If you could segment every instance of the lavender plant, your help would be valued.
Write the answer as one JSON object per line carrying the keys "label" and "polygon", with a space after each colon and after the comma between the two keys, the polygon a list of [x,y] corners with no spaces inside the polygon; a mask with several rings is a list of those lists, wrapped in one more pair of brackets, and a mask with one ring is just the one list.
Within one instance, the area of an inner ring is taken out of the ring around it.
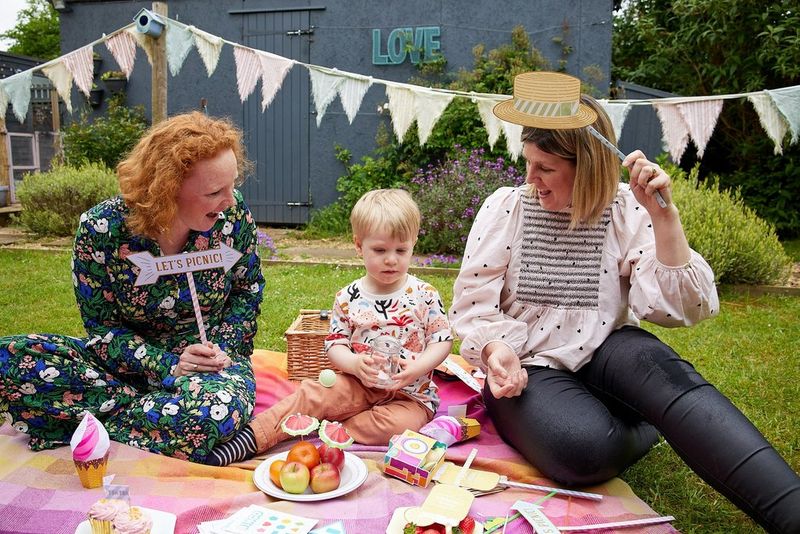
{"label": "lavender plant", "polygon": [[431,253],[463,255],[468,234],[476,214],[486,197],[501,186],[518,186],[524,183],[524,175],[513,165],[509,164],[501,157],[486,160],[482,147],[470,151],[459,147],[455,157],[436,165],[430,165],[417,171],[411,182],[411,191],[421,210],[422,220],[419,239],[416,249],[421,253]]}
{"label": "lavender plant", "polygon": [[257,241],[262,259],[277,259],[277,248],[272,237],[265,232],[258,230],[257,233]]}

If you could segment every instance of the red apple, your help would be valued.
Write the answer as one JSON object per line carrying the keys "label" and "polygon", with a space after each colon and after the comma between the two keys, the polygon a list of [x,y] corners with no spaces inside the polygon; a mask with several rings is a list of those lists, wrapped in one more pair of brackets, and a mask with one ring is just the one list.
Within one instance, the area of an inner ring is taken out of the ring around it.
{"label": "red apple", "polygon": [[321,463],[330,463],[336,466],[340,471],[344,468],[345,458],[344,452],[342,449],[335,447],[331,447],[324,443],[319,446],[318,450]]}
{"label": "red apple", "polygon": [[330,463],[322,463],[312,468],[310,476],[310,484],[311,488],[314,493],[325,493],[337,489],[340,484],[340,473],[338,468],[334,465]]}
{"label": "red apple", "polygon": [[294,494],[300,494],[304,492],[309,485],[310,473],[307,467],[303,464],[299,462],[286,462],[280,471],[279,477],[281,486],[284,491]]}

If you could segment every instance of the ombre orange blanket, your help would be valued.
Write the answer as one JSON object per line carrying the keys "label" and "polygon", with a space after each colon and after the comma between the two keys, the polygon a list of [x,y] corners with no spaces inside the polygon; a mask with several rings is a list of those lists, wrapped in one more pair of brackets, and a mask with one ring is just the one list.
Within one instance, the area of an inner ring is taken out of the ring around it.
{"label": "ombre orange blanket", "polygon": [[[367,481],[355,491],[331,500],[305,503],[278,501],[260,491],[253,482],[253,473],[261,458],[223,468],[209,467],[151,453],[119,443],[112,443],[108,474],[115,474],[114,484],[129,485],[132,504],[172,513],[177,516],[175,533],[196,533],[200,522],[223,519],[253,503],[293,514],[318,519],[317,528],[340,520],[349,534],[385,532],[393,512],[397,507],[418,506],[423,502],[429,489],[412,486],[383,474],[379,468],[385,448],[352,446],[349,450],[363,459],[369,468]],[[29,451],[26,437],[5,424],[0,430],[0,532],[58,534],[72,534],[86,517],[86,510],[103,495],[103,489],[86,490],[82,487],[74,468],[69,447],[39,452]],[[473,447],[479,450],[472,467],[491,470],[517,481],[552,485],[498,437],[492,424],[487,418],[479,396],[459,381],[440,381],[441,413],[447,413],[448,406],[466,404],[468,416],[478,419],[482,426],[480,436],[447,449],[447,459],[461,465]],[[585,489],[605,496],[601,502],[552,496],[542,504],[545,514],[558,526],[594,524],[658,516],[623,481],[614,479],[604,484]],[[253,358],[257,376],[257,412],[293,391],[295,385],[286,378],[284,353],[257,350]],[[512,489],[475,499],[469,514],[483,521],[491,517],[504,517],[517,500],[535,501],[545,494]],[[618,530],[625,533],[676,533],[669,523],[642,528]],[[534,530],[521,518],[508,524],[506,533],[530,533]],[[264,456],[289,448],[290,441]]]}

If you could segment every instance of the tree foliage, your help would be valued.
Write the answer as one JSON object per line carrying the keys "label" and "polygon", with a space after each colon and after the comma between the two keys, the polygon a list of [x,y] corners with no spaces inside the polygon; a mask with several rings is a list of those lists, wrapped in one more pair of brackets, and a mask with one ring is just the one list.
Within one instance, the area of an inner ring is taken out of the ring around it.
{"label": "tree foliage", "polygon": [[58,14],[48,0],[27,0],[27,6],[19,12],[17,25],[5,32],[0,33],[1,37],[15,42],[7,50],[12,53],[47,60],[60,56],[60,30]]}
{"label": "tree foliage", "polygon": [[[757,0],[630,0],[623,2],[615,17],[613,34],[612,77],[682,95],[737,94],[800,84],[800,0],[761,1]],[[792,198],[800,198],[800,184],[796,179],[796,170],[800,165],[800,145],[791,145],[784,139],[783,156],[776,156],[751,104],[744,99],[726,100],[714,134],[702,160],[701,172],[704,176],[710,173],[720,174],[723,187],[740,186],[746,202],[760,214],[773,222],[783,236],[800,235],[800,221],[796,206],[788,205],[772,193],[777,189]],[[690,169],[696,161],[695,151],[688,150],[681,163],[684,169]]]}

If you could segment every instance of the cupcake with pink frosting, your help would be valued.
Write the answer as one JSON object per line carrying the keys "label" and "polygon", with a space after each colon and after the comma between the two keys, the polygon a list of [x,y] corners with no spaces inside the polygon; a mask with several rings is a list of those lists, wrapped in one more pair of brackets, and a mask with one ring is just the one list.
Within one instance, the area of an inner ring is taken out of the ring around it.
{"label": "cupcake with pink frosting", "polygon": [[86,488],[96,488],[102,486],[102,480],[105,475],[108,462],[108,453],[110,446],[110,439],[108,433],[102,424],[91,413],[86,412],[81,422],[73,434],[70,445],[72,449],[74,462],[82,484]]}
{"label": "cupcake with pink frosting", "polygon": [[118,534],[150,534],[153,522],[150,516],[138,507],[131,507],[128,511],[124,511],[116,515],[113,524],[113,533]]}
{"label": "cupcake with pink frosting", "polygon": [[103,498],[93,504],[87,514],[92,534],[112,534],[112,529],[113,521],[120,512],[127,511],[129,507],[126,502],[118,499],[109,499]]}

